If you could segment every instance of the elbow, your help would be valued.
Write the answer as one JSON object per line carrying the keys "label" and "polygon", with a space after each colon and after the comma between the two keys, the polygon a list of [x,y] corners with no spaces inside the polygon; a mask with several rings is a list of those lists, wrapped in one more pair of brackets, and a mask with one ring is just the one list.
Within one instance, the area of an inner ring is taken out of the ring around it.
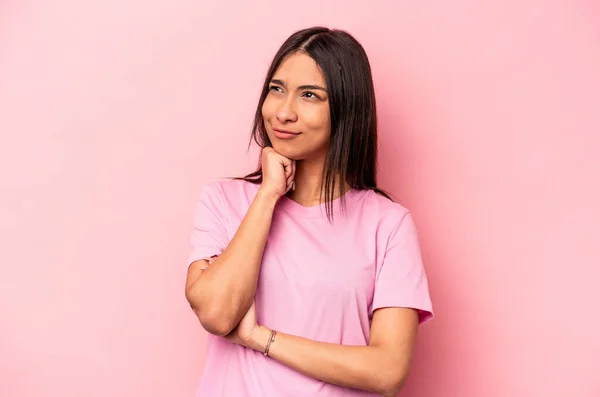
{"label": "elbow", "polygon": [[213,305],[209,302],[203,302],[201,303],[199,298],[191,288],[186,290],[186,299],[190,305],[194,313],[198,319],[202,327],[209,333],[218,336],[226,336],[235,328],[236,324],[233,316],[227,314],[227,311],[219,307],[210,307]]}
{"label": "elbow", "polygon": [[403,370],[401,371],[393,371],[388,372],[386,376],[382,379],[380,384],[381,388],[378,392],[385,397],[396,397],[404,385],[408,377],[408,371]]}
{"label": "elbow", "polygon": [[233,316],[227,314],[227,312],[218,308],[212,309],[202,309],[196,308],[192,303],[192,308],[198,319],[202,327],[209,333],[218,336],[225,336],[232,332],[232,331],[237,325]]}
{"label": "elbow", "polygon": [[229,322],[222,316],[206,314],[208,315],[202,315],[198,313],[197,316],[203,328],[209,333],[218,336],[225,336],[232,332],[235,327],[230,320]]}

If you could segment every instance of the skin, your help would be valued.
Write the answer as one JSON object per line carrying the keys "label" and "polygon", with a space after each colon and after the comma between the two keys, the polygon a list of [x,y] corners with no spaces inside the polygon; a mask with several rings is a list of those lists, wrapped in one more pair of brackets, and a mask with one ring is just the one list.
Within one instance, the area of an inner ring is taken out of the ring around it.
{"label": "skin", "polygon": [[[268,95],[262,108],[266,128],[273,147],[264,149],[262,154],[263,182],[256,197],[230,244],[219,257],[195,262],[189,268],[186,286],[186,296],[204,328],[213,334],[223,336],[232,342],[260,352],[264,351],[271,330],[257,324],[254,297],[262,253],[267,239],[275,203],[284,195],[304,206],[320,205],[321,176],[330,136],[329,100],[323,75],[313,59],[302,53],[297,53],[286,59],[273,77]],[[372,391],[387,397],[395,397],[407,378],[418,328],[418,312],[409,308],[382,308],[374,311],[368,346],[347,346],[320,342],[278,332],[269,350],[269,356],[283,364],[308,376],[341,386]],[[277,136],[278,129],[297,133],[290,139],[282,139]]]}
{"label": "skin", "polygon": [[[262,113],[268,135],[276,152],[298,164],[295,170],[295,189],[287,196],[303,205],[312,206],[320,203],[321,175],[324,165],[330,138],[330,116],[329,101],[324,78],[315,61],[305,54],[294,54],[283,62],[271,81],[268,95],[262,107]],[[278,129],[301,133],[292,139],[278,139],[273,130]]]}

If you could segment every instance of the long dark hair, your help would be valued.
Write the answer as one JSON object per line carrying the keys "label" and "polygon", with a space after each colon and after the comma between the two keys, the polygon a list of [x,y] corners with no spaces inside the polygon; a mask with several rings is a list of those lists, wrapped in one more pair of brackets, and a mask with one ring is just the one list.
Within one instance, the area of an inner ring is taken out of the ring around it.
{"label": "long dark hair", "polygon": [[[332,220],[332,202],[335,196],[336,178],[349,184],[351,188],[362,190],[369,189],[390,199],[389,195],[377,187],[376,181],[377,163],[377,124],[375,95],[370,65],[366,52],[359,42],[347,32],[323,27],[312,27],[295,32],[282,45],[274,57],[266,76],[254,118],[250,143],[255,142],[262,148],[272,146],[266,130],[262,113],[262,106],[268,94],[269,86],[274,74],[285,59],[294,53],[303,52],[315,60],[324,76],[328,92],[331,124],[331,136],[323,173],[321,195],[326,205],[327,219]],[[259,161],[258,169],[240,179],[258,184],[262,183],[262,166]],[[338,183],[337,189],[344,207],[344,183]]]}

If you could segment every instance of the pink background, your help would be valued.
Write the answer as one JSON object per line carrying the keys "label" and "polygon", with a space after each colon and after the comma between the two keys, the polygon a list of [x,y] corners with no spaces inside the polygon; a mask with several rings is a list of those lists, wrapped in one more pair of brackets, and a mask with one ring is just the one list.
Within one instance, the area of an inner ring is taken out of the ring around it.
{"label": "pink background", "polygon": [[193,396],[202,368],[204,334],[184,300],[183,287],[193,205],[202,185],[211,178],[240,174],[253,166],[256,153],[245,154],[249,128],[264,73],[279,44],[296,29],[317,24],[348,29],[365,45],[373,65],[381,123],[381,184],[413,211],[420,232],[437,318],[422,328],[410,379],[402,395],[415,397],[600,396],[600,286],[600,5],[591,1],[370,1],[352,5],[347,1],[255,2],[105,0],[101,1],[29,1],[0,2],[0,397]]}

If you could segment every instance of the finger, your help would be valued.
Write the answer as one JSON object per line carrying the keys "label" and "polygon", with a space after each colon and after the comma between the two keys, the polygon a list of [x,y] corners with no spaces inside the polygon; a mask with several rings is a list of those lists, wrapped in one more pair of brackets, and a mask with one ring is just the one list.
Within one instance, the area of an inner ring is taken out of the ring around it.
{"label": "finger", "polygon": [[204,266],[202,266],[200,270],[205,270],[209,268],[215,261],[217,257],[218,256],[213,256],[209,258],[207,258],[206,257],[205,262]]}
{"label": "finger", "polygon": [[204,261],[199,260],[194,262],[189,266],[188,271],[188,281],[190,282],[194,282],[200,275],[206,267],[206,265]]}
{"label": "finger", "polygon": [[291,189],[294,190],[295,190],[295,177],[296,165],[296,161],[294,160],[292,160],[291,165],[291,172],[289,180],[290,178]]}
{"label": "finger", "polygon": [[287,183],[286,188],[286,189],[285,193],[287,194],[290,190],[291,189],[293,188],[293,179],[292,181]]}
{"label": "finger", "polygon": [[286,177],[292,172],[292,166],[291,161],[285,158],[282,158],[280,162],[282,164]]}

